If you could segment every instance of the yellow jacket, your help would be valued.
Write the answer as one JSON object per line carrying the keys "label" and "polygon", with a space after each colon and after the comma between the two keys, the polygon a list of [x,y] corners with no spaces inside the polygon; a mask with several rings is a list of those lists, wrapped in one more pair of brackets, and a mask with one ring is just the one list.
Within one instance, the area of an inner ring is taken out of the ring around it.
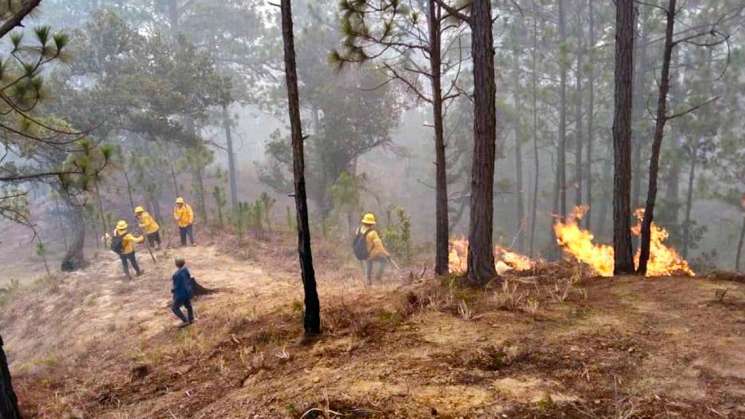
{"label": "yellow jacket", "polygon": [[180,209],[178,206],[174,207],[173,215],[179,227],[186,227],[192,224],[194,219],[192,208],[188,204],[184,204]]}
{"label": "yellow jacket", "polygon": [[[126,232],[122,238],[122,254],[127,255],[135,252],[135,243],[141,243],[144,241],[144,237],[142,236],[137,237],[130,233]],[[114,233],[115,236],[119,236],[121,234],[115,230]]]}
{"label": "yellow jacket", "polygon": [[389,257],[390,255],[387,250],[386,250],[380,237],[376,230],[364,225],[359,228],[359,232],[364,235],[368,230],[372,230],[366,236],[367,247],[369,256],[368,255],[368,260],[380,259]]}
{"label": "yellow jacket", "polygon": [[156,232],[159,230],[159,226],[152,216],[147,212],[143,212],[137,217],[139,226],[145,234],[151,234]]}

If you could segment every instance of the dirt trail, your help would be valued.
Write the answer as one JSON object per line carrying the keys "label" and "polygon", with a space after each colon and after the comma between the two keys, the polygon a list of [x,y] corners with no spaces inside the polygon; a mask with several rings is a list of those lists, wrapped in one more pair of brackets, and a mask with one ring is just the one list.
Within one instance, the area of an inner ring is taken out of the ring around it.
{"label": "dirt trail", "polygon": [[512,277],[515,291],[480,291],[447,287],[390,272],[388,282],[368,289],[349,279],[357,274],[355,264],[333,258],[333,253],[321,246],[319,274],[325,336],[311,345],[297,345],[302,297],[290,240],[256,249],[263,256],[249,263],[220,253],[215,246],[183,249],[193,272],[205,286],[222,290],[196,302],[199,320],[193,327],[178,331],[168,308],[172,254],[164,254],[155,266],[144,252],[139,257],[148,273],[131,284],[121,279],[118,259],[106,253],[87,271],[65,277],[58,285],[24,293],[2,309],[1,328],[11,355],[21,398],[30,415],[44,417],[187,418],[301,417],[304,413],[364,417],[634,417],[745,417],[745,321],[745,285],[733,282],[684,278],[644,280],[636,278],[590,279],[571,288],[564,299],[554,278],[541,283]]}

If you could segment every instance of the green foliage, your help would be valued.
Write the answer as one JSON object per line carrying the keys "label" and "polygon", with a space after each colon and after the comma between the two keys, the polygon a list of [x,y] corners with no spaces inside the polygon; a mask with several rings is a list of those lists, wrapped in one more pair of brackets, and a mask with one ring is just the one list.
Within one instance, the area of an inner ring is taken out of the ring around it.
{"label": "green foliage", "polygon": [[264,235],[267,230],[271,230],[271,211],[276,201],[267,194],[263,193],[255,202],[239,202],[236,215],[233,221],[240,239],[244,230],[254,233],[255,238],[260,239],[264,239]]}
{"label": "green foliage", "polygon": [[218,216],[218,226],[222,228],[224,224],[223,212],[227,203],[226,195],[224,190],[225,189],[218,185],[215,185],[213,189],[212,195],[216,205]]}
{"label": "green foliage", "polygon": [[[406,263],[410,261],[412,256],[411,229],[411,220],[403,208],[398,207],[394,209],[390,207],[387,211],[388,224],[382,232],[382,239],[387,249],[394,255],[402,259]],[[391,211],[395,211],[396,218],[395,222],[392,220]]]}

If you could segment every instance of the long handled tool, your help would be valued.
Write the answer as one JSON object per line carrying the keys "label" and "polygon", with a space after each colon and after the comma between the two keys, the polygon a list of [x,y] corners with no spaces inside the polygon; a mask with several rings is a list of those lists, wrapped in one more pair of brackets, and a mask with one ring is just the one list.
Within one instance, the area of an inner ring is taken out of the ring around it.
{"label": "long handled tool", "polygon": [[393,265],[396,270],[400,271],[401,269],[398,264],[394,261],[392,257],[388,256],[388,261]]}
{"label": "long handled tool", "polygon": [[147,237],[141,229],[140,231],[141,235],[145,238],[144,242],[147,249],[154,263],[157,263],[157,261],[151,248],[148,240]]}

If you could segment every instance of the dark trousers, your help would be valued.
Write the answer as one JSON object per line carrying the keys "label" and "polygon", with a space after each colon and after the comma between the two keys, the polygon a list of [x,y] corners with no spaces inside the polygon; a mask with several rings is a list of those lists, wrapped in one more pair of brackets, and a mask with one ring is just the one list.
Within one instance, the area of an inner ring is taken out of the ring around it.
{"label": "dark trousers", "polygon": [[135,271],[137,275],[141,275],[141,271],[137,261],[135,252],[127,254],[121,254],[120,256],[125,274],[130,277],[129,268],[129,264],[131,264]]}
{"label": "dark trousers", "polygon": [[372,285],[373,273],[375,274],[375,280],[381,281],[387,262],[386,258],[378,258],[376,259],[370,259],[363,261],[363,270],[365,274],[368,285]]}
{"label": "dark trousers", "polygon": [[182,246],[186,246],[187,244],[187,238],[188,236],[190,242],[193,246],[194,242],[193,233],[193,225],[188,225],[190,226],[183,227],[179,227],[180,237]]}
{"label": "dark trousers", "polygon": [[161,239],[159,231],[156,231],[156,232],[148,234],[147,237],[147,241],[148,239],[149,246],[153,247],[157,246],[159,249],[161,245]]}
{"label": "dark trousers", "polygon": [[[190,299],[186,299],[184,300],[174,300],[171,308],[174,314],[185,323],[191,323],[194,319],[193,310]],[[187,316],[185,316],[181,309],[182,306],[186,308],[187,312]]]}

